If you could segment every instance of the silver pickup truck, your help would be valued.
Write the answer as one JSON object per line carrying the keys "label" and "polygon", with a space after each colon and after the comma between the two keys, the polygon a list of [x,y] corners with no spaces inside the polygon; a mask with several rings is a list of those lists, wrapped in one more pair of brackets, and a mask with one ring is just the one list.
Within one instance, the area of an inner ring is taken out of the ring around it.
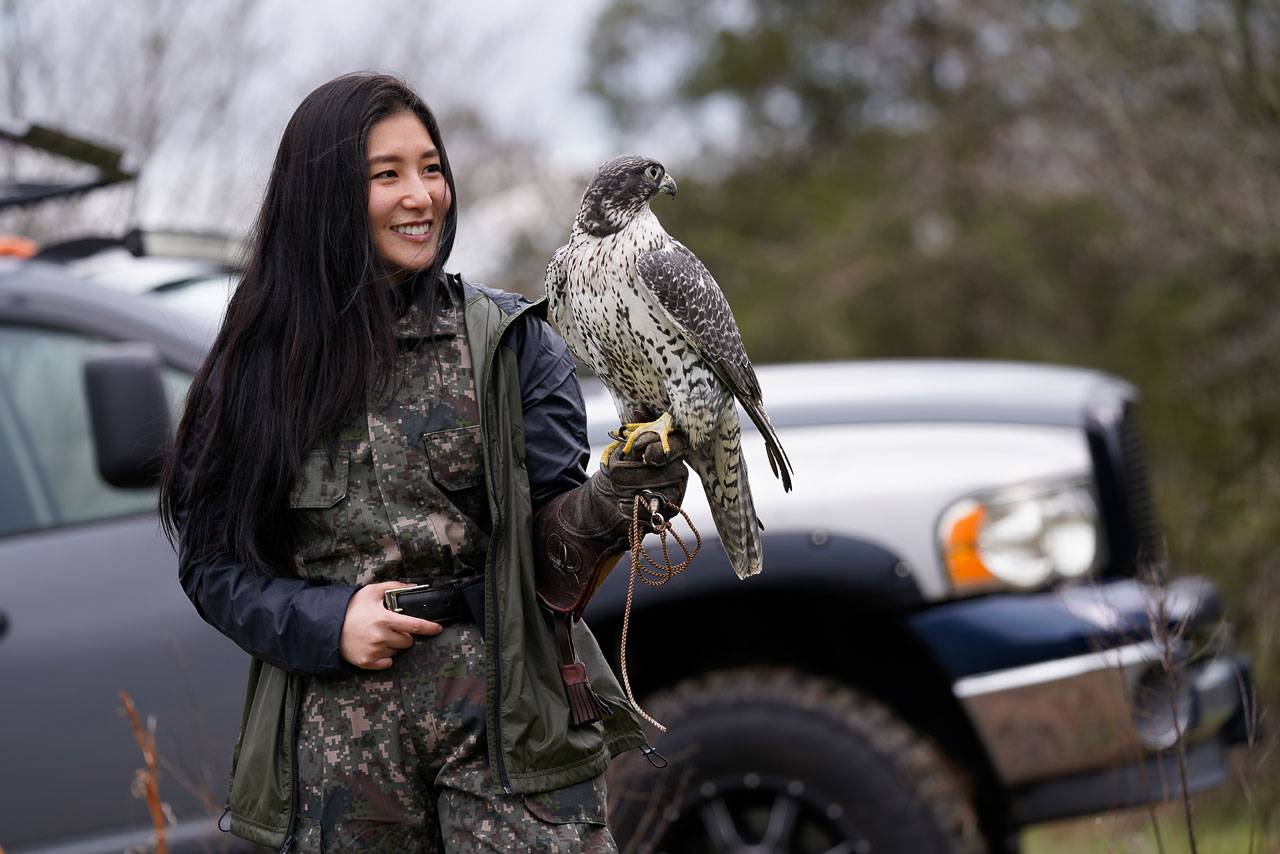
{"label": "silver pickup truck", "polygon": [[[759,370],[766,403],[795,467],[795,492],[785,495],[769,474],[758,435],[744,436],[765,541],[765,572],[743,583],[729,569],[695,484],[686,506],[706,543],[693,565],[658,590],[637,583],[628,648],[629,677],[642,706],[670,729],[654,741],[666,768],[628,754],[611,772],[611,819],[620,841],[641,852],[1017,851],[1019,829],[1036,822],[1137,804],[1180,790],[1179,755],[1192,791],[1222,782],[1226,748],[1244,739],[1248,668],[1223,642],[1221,602],[1210,580],[1185,575],[1169,581],[1142,457],[1134,387],[1101,373],[1054,366],[1006,363],[899,361],[771,366]],[[129,431],[150,413],[136,387],[159,378],[173,408],[210,343],[215,314],[181,308],[183,288],[226,287],[216,268],[131,294],[76,264],[35,260],[0,265],[0,781],[0,844],[6,852],[116,852],[152,840],[147,805],[130,791],[142,758],[120,709],[122,689],[155,721],[171,851],[232,845],[217,829],[247,664],[242,651],[201,622],[177,585],[174,555],[157,530],[153,489],[111,487],[100,475],[94,447],[130,447]],[[623,559],[586,615],[606,648],[618,649],[630,564]],[[590,435],[603,442],[615,416],[603,392],[587,380]],[[131,342],[135,371],[102,371],[93,407],[85,392],[86,365],[102,367]]]}

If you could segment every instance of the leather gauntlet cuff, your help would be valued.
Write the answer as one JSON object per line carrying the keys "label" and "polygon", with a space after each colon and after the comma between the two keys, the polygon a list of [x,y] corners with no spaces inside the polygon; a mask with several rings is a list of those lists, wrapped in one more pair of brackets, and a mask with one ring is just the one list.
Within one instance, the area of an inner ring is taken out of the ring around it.
{"label": "leather gauntlet cuff", "polygon": [[[689,474],[683,462],[683,442],[673,434],[672,453],[659,463],[646,461],[654,445],[638,448],[626,458],[615,452],[606,468],[599,469],[586,483],[551,500],[539,512],[534,521],[534,542],[538,596],[551,611],[580,617],[590,599],[612,569],[619,555],[628,549],[635,496],[660,497],[664,514],[681,504]],[[648,512],[641,514],[642,531],[652,532]]]}
{"label": "leather gauntlet cuff", "polygon": [[536,591],[543,604],[554,613],[567,613],[579,619],[591,595],[607,575],[620,554],[626,550],[630,519],[621,515],[615,502],[600,490],[597,474],[588,482],[553,499],[539,511],[534,522],[534,543],[537,578]]}
{"label": "leather gauntlet cuff", "polygon": [[[584,725],[601,719],[607,711],[589,685],[585,666],[577,659],[572,640],[572,623],[580,618],[587,605],[622,553],[628,549],[635,496],[640,495],[660,497],[666,511],[682,502],[688,475],[683,462],[683,440],[673,433],[672,452],[664,456],[659,445],[656,461],[652,444],[636,448],[625,458],[616,450],[605,467],[580,486],[551,499],[536,515],[533,526],[536,594],[552,615],[561,671],[570,708],[572,725]],[[650,531],[648,513],[641,515],[643,530]]]}

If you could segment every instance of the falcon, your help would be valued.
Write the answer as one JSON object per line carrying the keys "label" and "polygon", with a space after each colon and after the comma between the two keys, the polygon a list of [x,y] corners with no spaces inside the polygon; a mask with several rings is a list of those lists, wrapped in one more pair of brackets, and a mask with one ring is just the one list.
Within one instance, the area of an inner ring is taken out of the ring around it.
{"label": "falcon", "polygon": [[[667,448],[667,431],[678,427],[688,439],[687,460],[702,482],[722,544],[738,577],[746,578],[762,570],[761,525],[755,513],[741,446],[741,430],[734,401],[740,403],[765,440],[770,467],[790,492],[792,468],[763,406],[760,387],[726,298],[700,259],[666,232],[648,205],[658,193],[676,195],[676,182],[656,160],[624,155],[602,165],[584,193],[568,242],[555,253],[547,268],[546,287],[551,318],[575,355],[598,375],[611,393],[622,425],[618,434],[627,452],[641,432],[657,432]],[[607,448],[603,465],[616,443]]]}

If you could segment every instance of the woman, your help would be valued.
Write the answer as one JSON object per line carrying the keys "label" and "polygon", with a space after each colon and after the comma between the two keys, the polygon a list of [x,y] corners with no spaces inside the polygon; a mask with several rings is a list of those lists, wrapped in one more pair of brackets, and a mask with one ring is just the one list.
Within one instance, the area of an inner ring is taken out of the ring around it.
{"label": "woman", "polygon": [[[259,844],[303,850],[615,850],[605,824],[603,772],[613,754],[645,744],[635,717],[585,625],[577,622],[558,647],[534,590],[535,566],[563,568],[570,556],[596,568],[621,549],[628,519],[619,509],[647,488],[678,504],[687,478],[679,457],[619,460],[586,480],[587,447],[581,394],[566,347],[542,319],[542,306],[443,274],[458,222],[455,188],[442,138],[430,109],[398,79],[355,73],[320,86],[301,103],[284,132],[250,245],[246,269],[209,356],[193,382],[160,495],[166,531],[179,540],[180,580],[200,615],[254,656],[227,802],[232,831]],[[438,623],[383,608],[386,591],[429,582],[447,593]],[[569,703],[579,657],[590,676],[590,713]]]}

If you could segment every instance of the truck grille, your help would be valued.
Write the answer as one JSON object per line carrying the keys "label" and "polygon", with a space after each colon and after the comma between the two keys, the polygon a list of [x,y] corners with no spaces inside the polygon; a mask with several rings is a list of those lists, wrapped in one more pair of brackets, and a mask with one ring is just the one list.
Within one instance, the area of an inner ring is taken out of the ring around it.
{"label": "truck grille", "polygon": [[1164,555],[1155,508],[1151,493],[1146,455],[1136,416],[1134,398],[1117,401],[1118,406],[1103,405],[1094,409],[1087,418],[1087,434],[1094,467],[1109,556],[1105,571],[1109,574],[1128,575],[1145,574],[1163,575]]}
{"label": "truck grille", "polygon": [[1122,482],[1135,548],[1134,558],[1139,568],[1151,568],[1158,572],[1162,570],[1164,560],[1154,502],[1151,494],[1149,473],[1143,440],[1135,417],[1133,404],[1129,403],[1124,409],[1124,413],[1119,425]]}

